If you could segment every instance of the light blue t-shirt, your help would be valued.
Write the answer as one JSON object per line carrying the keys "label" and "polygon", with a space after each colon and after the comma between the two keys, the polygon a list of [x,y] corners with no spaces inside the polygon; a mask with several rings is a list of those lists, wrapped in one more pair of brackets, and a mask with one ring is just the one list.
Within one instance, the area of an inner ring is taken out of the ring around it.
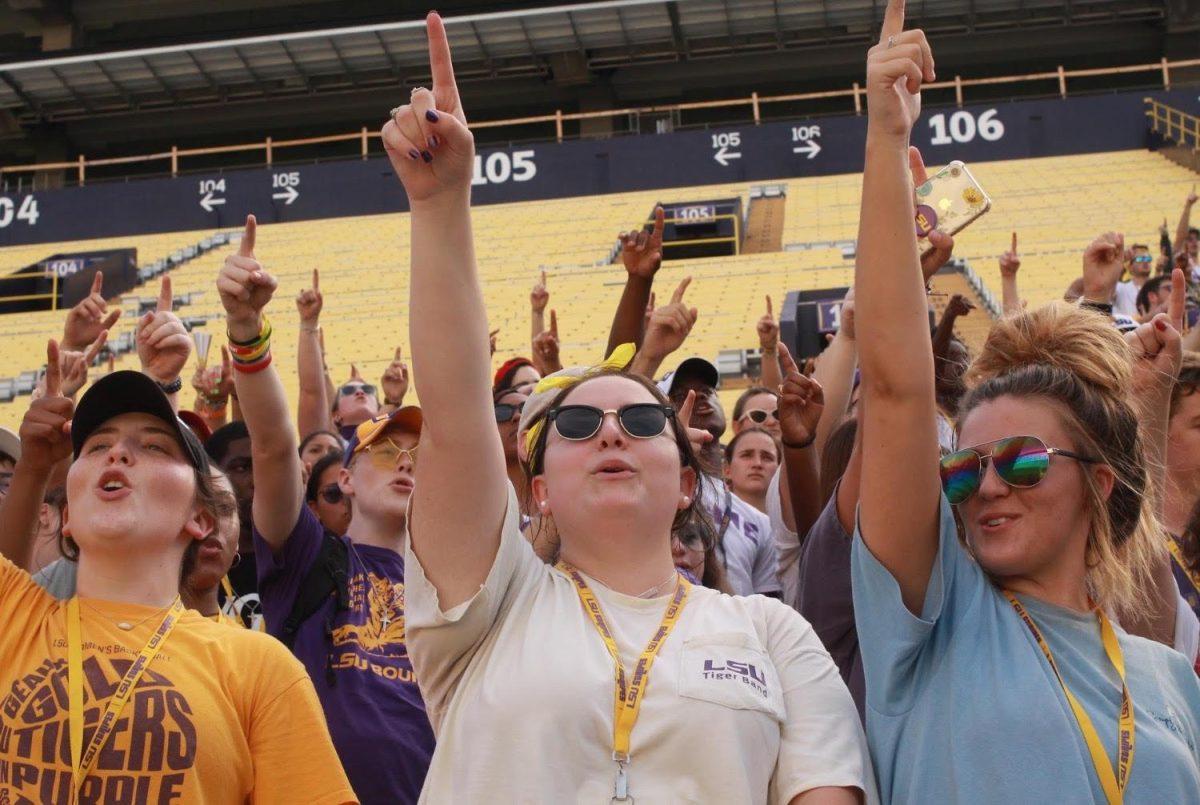
{"label": "light blue t-shirt", "polygon": [[[884,803],[1104,803],[1105,798],[1083,738],[1059,684],[1039,647],[1002,592],[993,585],[959,542],[951,507],[941,498],[940,545],[919,619],[910,613],[902,601],[898,584],[856,533],[852,550],[852,578],[855,615],[866,680],[866,727]],[[1124,798],[1125,803],[1200,803],[1200,683],[1183,655],[1163,645],[1116,630],[1124,656],[1135,718],[1135,754]],[[1088,713],[1112,761],[1117,748],[1117,719],[1121,701],[1120,680],[1103,650],[1097,619],[1022,596],[1021,600],[1046,639],[1070,689]]]}

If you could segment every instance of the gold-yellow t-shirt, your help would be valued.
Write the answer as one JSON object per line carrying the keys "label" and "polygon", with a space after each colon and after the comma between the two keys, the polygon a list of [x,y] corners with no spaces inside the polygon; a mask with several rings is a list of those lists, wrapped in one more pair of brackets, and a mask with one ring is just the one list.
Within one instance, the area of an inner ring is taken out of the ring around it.
{"label": "gold-yellow t-shirt", "polygon": [[[188,609],[143,674],[82,787],[80,803],[318,803],[357,802],[333,747],[316,693],[302,665],[277,640],[261,633],[216,623]],[[66,607],[36,585],[28,574],[0,556],[0,804],[68,803],[72,779],[68,720]],[[85,747],[116,685],[160,622],[164,610],[82,598],[80,610],[83,641]],[[134,626],[128,632],[116,625],[122,622]]]}

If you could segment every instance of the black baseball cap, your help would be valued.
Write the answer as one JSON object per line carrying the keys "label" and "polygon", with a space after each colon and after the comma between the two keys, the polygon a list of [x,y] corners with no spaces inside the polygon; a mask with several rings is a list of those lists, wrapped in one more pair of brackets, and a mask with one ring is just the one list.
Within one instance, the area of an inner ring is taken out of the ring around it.
{"label": "black baseball cap", "polygon": [[91,434],[113,417],[128,413],[145,413],[160,419],[176,435],[189,463],[198,470],[206,474],[210,471],[208,458],[197,436],[176,414],[167,396],[151,378],[139,371],[124,370],[111,373],[94,383],[83,396],[75,410],[71,431],[74,458],[78,458],[83,445]]}
{"label": "black baseball cap", "polygon": [[657,384],[660,391],[665,395],[669,397],[676,383],[680,380],[686,378],[697,378],[707,385],[714,389],[719,387],[720,375],[716,367],[709,361],[700,357],[689,357],[680,363],[674,371],[666,374]]}

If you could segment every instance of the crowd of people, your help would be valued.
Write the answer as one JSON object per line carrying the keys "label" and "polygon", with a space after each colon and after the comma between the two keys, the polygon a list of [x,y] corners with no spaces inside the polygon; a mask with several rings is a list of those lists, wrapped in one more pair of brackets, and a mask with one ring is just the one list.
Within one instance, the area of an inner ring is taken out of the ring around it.
{"label": "crowd of people", "polygon": [[956,295],[931,330],[929,280],[953,256],[953,238],[936,230],[919,242],[914,233],[914,189],[927,179],[920,153],[909,145],[923,83],[936,80],[933,51],[921,30],[904,30],[904,1],[892,0],[866,65],[867,135],[854,286],[820,356],[800,362],[781,340],[770,297],[756,331],[763,371],[725,416],[716,366],[685,349],[700,312],[686,303],[687,277],[660,307],[652,286],[662,261],[663,220],[620,238],[625,278],[604,352],[564,366],[545,274],[532,288],[530,353],[497,362],[473,251],[470,194],[474,149],[440,16],[427,18],[432,84],[389,113],[382,140],[411,207],[410,356],[420,407],[410,403],[410,369],[399,347],[377,383],[353,370],[338,386],[325,362],[319,273],[297,296],[299,394],[293,409],[271,352],[277,280],[256,257],[253,215],[216,280],[228,336],[219,360],[196,369],[190,410],[181,392],[192,345],[164,277],[157,307],[136,322],[138,370],[111,371],[87,384],[120,312],[103,297],[101,277],[47,347],[46,370],[18,432],[0,431],[0,803],[237,802],[973,802],[1200,802],[1200,328],[1191,328],[1200,271],[1190,195],[1174,239],[1163,228],[1160,258],[1114,231],[1098,235],[1064,278],[1064,301],[1031,308],[1020,299],[1018,234],[1000,259],[1004,310],[975,354],[954,333],[960,317],[987,315]]}

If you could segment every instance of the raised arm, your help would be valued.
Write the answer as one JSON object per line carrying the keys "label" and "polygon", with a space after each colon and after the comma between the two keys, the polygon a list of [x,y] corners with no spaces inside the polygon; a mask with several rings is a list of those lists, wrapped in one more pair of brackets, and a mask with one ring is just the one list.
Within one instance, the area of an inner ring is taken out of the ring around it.
{"label": "raised arm", "polygon": [[954,327],[958,318],[968,315],[976,306],[960,294],[953,294],[945,309],[932,336],[932,349],[936,363],[944,360],[954,332]]}
{"label": "raised arm", "polygon": [[630,367],[631,371],[653,380],[665,359],[681,347],[697,321],[698,309],[685,305],[683,297],[693,278],[689,276],[684,278],[674,292],[670,303],[654,310],[651,315],[645,338]]}
{"label": "raised arm", "polygon": [[381,133],[389,158],[408,195],[411,209],[410,339],[414,378],[425,416],[412,505],[411,548],[418,556],[425,574],[437,591],[440,608],[447,610],[474,595],[485,580],[497,553],[507,496],[507,474],[491,401],[487,318],[476,268],[470,212],[470,189],[474,158],[474,138],[468,129],[455,81],[450,51],[442,19],[434,12],[426,18],[433,90],[415,89],[408,104],[396,108]]}
{"label": "raised arm", "polygon": [[545,329],[545,312],[549,299],[546,271],[542,269],[539,282],[535,284],[530,294],[531,322],[531,345],[534,353],[531,359],[540,373],[544,375],[548,373],[538,361],[536,343],[539,336]]}
{"label": "raised arm", "polygon": [[28,567],[38,522],[38,516],[49,481],[56,465],[66,462],[71,457],[72,449],[69,427],[74,408],[73,401],[61,393],[61,370],[58,344],[50,339],[47,348],[47,367],[43,395],[32,401],[20,425],[21,457],[16,463],[8,492],[0,504],[0,554],[19,567]]}
{"label": "raised arm", "polygon": [[1186,198],[1177,227],[1173,247],[1175,252],[1184,251],[1190,225],[1190,217],[1192,209],[1198,198],[1195,183],[1192,190]]}
{"label": "raised arm", "polygon": [[777,389],[783,382],[783,374],[780,367],[779,332],[779,325],[773,314],[773,307],[771,298],[768,294],[765,298],[766,304],[766,311],[756,324],[756,333],[759,339],[761,358],[760,382],[762,386],[772,389]]}
{"label": "raised arm", "polygon": [[906,607],[920,613],[938,544],[939,479],[933,356],[927,323],[927,302],[915,235],[913,189],[908,170],[910,132],[919,116],[921,84],[934,78],[933,56],[921,30],[903,31],[904,0],[889,0],[879,44],[871,49],[867,67],[868,127],[855,278],[858,339],[864,404],[863,479],[858,525],[867,546],[898,582]]}
{"label": "raised arm", "polygon": [[664,223],[664,212],[662,206],[656,206],[654,213],[655,222],[651,232],[640,231],[620,234],[622,261],[627,273],[627,280],[614,317],[605,354],[611,354],[616,347],[625,343],[635,343],[639,348],[643,343],[646,318],[645,311],[651,297],[654,277],[662,263],[662,243]]}
{"label": "raised arm", "polygon": [[[1177,268],[1172,274],[1172,291],[1167,313],[1158,315],[1125,336],[1135,353],[1134,364],[1133,401],[1137,409],[1144,439],[1145,458],[1151,488],[1146,491],[1156,502],[1160,519],[1164,505],[1165,467],[1170,401],[1172,391],[1182,360],[1180,332],[1184,324],[1186,296],[1186,280],[1184,272]],[[1131,613],[1118,613],[1121,622],[1129,632],[1170,645],[1174,642],[1179,591],[1173,576],[1169,554],[1162,551],[1154,573],[1150,605],[1145,615],[1137,616]]]}
{"label": "raised arm", "polygon": [[255,258],[256,221],[253,215],[247,217],[244,234],[236,254],[227,256],[216,283],[225,311],[229,338],[234,360],[234,381],[251,443],[254,488],[253,519],[255,527],[275,552],[279,551],[295,526],[303,500],[302,471],[296,431],[292,423],[284,388],[270,357],[270,332],[263,311],[275,292],[278,283]]}
{"label": "raised arm", "polygon": [[1018,241],[1017,232],[1013,231],[1010,250],[1001,255],[999,262],[1002,290],[1002,310],[1004,315],[1015,315],[1022,312],[1023,306],[1019,294],[1017,277],[1021,262],[1018,253]]}
{"label": "raised arm", "polygon": [[298,365],[298,385],[297,418],[299,433],[302,438],[320,430],[333,430],[330,413],[332,402],[328,395],[319,318],[323,308],[323,295],[320,289],[319,270],[314,268],[312,272],[312,286],[299,292],[295,301],[300,320],[297,357]]}
{"label": "raised arm", "polygon": [[793,520],[789,525],[799,536],[802,543],[824,506],[820,493],[819,461],[815,443],[825,404],[824,392],[819,382],[802,374],[785,345],[779,353],[785,373],[778,409],[783,449],[786,486]]}
{"label": "raised arm", "polygon": [[823,388],[825,401],[823,413],[817,425],[815,449],[818,456],[822,455],[830,435],[840,424],[847,410],[853,390],[854,375],[858,357],[855,324],[854,290],[850,289],[847,293],[842,306],[838,331],[823,353],[821,359],[814,370],[813,377]]}
{"label": "raised arm", "polygon": [[383,393],[380,409],[381,413],[390,413],[402,407],[409,388],[409,373],[408,364],[404,361],[402,347],[397,346],[392,360],[385,369],[381,377],[380,388]]}

